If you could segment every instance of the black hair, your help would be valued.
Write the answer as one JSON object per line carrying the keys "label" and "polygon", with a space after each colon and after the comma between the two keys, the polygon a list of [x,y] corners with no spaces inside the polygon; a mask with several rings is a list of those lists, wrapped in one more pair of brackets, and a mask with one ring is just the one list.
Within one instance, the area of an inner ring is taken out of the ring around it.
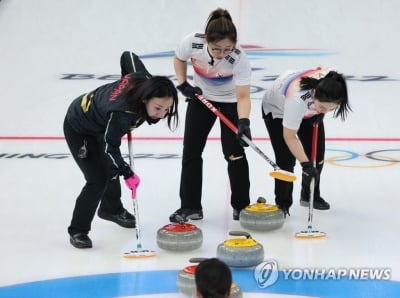
{"label": "black hair", "polygon": [[334,113],[334,117],[336,118],[340,116],[344,121],[348,113],[352,110],[349,103],[347,88],[345,80],[342,74],[340,74],[335,71],[330,71],[327,75],[320,79],[309,77],[302,77],[300,81],[300,90],[315,90],[314,97],[321,102],[337,103],[338,105]]}
{"label": "black hair", "polygon": [[201,294],[203,298],[220,298],[229,296],[232,283],[232,274],[230,268],[223,262],[216,258],[211,258],[200,262],[196,269],[195,274],[195,280],[197,291]]}
{"label": "black hair", "polygon": [[205,30],[206,39],[207,43],[214,42],[227,38],[235,44],[236,44],[237,40],[237,32],[236,28],[228,11],[221,8],[219,8],[213,11],[212,11],[208,18]]}
{"label": "black hair", "polygon": [[178,97],[176,89],[174,85],[170,79],[164,76],[153,76],[149,78],[142,78],[134,79],[129,82],[129,86],[124,94],[127,99],[129,110],[138,114],[141,118],[146,119],[147,114],[145,104],[146,101],[154,97],[173,97],[173,104],[170,108],[165,116],[167,119],[168,127],[172,130],[176,129],[178,125]]}

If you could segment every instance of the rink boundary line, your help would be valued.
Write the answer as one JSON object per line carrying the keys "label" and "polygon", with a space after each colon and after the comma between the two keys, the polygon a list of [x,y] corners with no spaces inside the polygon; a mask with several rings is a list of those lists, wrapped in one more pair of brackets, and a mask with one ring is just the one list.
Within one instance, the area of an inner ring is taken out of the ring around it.
{"label": "rink boundary line", "polygon": [[[0,136],[0,141],[21,141],[19,140],[26,141],[54,141],[65,140],[65,137],[51,136]],[[347,137],[328,137],[325,141],[342,141],[347,142],[345,141],[366,142],[399,142],[400,138],[385,138],[363,137],[359,138]],[[136,136],[135,139],[137,141],[183,141],[183,137],[144,137]],[[255,141],[269,141],[271,138],[261,137],[253,137],[252,140]],[[222,139],[219,137],[209,137],[208,140],[211,141],[219,141]],[[122,139],[126,139],[125,137]]]}

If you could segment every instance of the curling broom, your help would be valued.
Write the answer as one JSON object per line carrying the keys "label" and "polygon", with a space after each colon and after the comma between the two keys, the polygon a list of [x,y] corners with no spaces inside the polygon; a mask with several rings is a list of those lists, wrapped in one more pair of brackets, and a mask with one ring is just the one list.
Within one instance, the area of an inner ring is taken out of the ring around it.
{"label": "curling broom", "polygon": [[[138,207],[138,201],[135,194],[132,191],[132,195],[134,214],[136,218],[136,235],[137,245],[136,250],[132,250],[124,253],[123,257],[131,259],[142,258],[152,257],[156,256],[155,251],[151,250],[146,250],[142,249],[140,226]],[[130,165],[132,171],[134,171],[133,162],[132,135],[132,133],[130,130],[127,135],[128,137],[129,161]]]}
{"label": "curling broom", "polygon": [[[309,202],[308,223],[307,230],[302,231],[295,233],[295,238],[304,239],[311,239],[322,238],[326,237],[326,233],[321,231],[313,230],[312,226],[313,214],[314,192],[315,182],[315,178],[312,178],[310,185],[310,197]],[[313,123],[312,144],[311,159],[315,168],[316,166],[317,143],[318,135],[318,119]]]}
{"label": "curling broom", "polygon": [[[269,175],[276,179],[285,181],[292,182],[296,180],[296,176],[291,172],[280,169],[278,165],[274,162],[255,145],[247,136],[243,135],[242,140],[244,141],[262,157],[274,168],[274,172],[271,172]],[[196,97],[228,126],[236,135],[238,131],[236,126],[211,103],[202,95],[196,94]]]}

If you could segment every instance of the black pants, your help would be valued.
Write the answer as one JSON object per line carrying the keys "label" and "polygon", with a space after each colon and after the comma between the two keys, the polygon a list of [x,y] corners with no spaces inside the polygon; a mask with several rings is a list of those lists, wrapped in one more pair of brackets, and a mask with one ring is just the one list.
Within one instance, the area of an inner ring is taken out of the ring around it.
{"label": "black pants", "polygon": [[[201,201],[202,191],[203,162],[202,155],[209,133],[215,122],[217,116],[198,100],[191,100],[188,104],[185,122],[184,141],[180,190],[181,208],[202,209]],[[235,209],[241,209],[249,205],[250,201],[249,196],[250,183],[249,178],[249,169],[247,159],[243,148],[240,146],[235,133],[230,130],[222,121],[220,121],[222,150],[224,157],[228,164],[228,175],[230,180],[231,192],[231,206]],[[237,107],[237,103],[228,103],[210,102],[217,108],[231,121],[235,124],[238,122]]]}
{"label": "black pants", "polygon": [[[91,223],[94,217],[97,207],[101,201],[100,207],[102,211],[113,214],[122,212],[123,208],[121,201],[121,188],[119,178],[111,180],[110,168],[105,158],[103,140],[104,136],[96,136],[82,135],[75,132],[66,119],[64,121],[64,134],[71,153],[75,161],[83,173],[86,183],[80,193],[76,200],[75,206],[72,217],[71,223],[68,229],[69,234],[84,233],[88,233],[91,228]],[[86,140],[88,153],[87,157],[83,159],[78,157],[79,148],[83,145]]]}
{"label": "black pants", "polygon": [[[276,160],[277,165],[283,170],[294,172],[294,168],[296,161],[296,159],[290,151],[283,137],[283,130],[282,119],[279,118],[273,119],[271,112],[267,115],[263,115],[265,124],[270,137]],[[292,204],[293,200],[292,194],[293,190],[293,183],[275,179],[275,204],[289,208]],[[311,161],[312,134],[314,118],[303,119],[297,134],[302,144],[306,154]],[[317,146],[317,168],[321,174],[323,168],[325,149],[325,132],[322,120],[319,124]],[[306,184],[302,181],[301,196],[302,198],[309,199],[310,195],[310,185]],[[315,185],[314,192],[314,199],[320,198],[320,178]]]}

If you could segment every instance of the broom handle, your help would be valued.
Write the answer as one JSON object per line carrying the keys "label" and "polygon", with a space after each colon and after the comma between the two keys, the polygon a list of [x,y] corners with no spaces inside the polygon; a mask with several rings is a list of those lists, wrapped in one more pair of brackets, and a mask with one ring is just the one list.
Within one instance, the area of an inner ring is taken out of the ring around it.
{"label": "broom handle", "polygon": [[318,137],[318,133],[319,125],[317,121],[316,120],[313,124],[313,128],[312,143],[311,159],[313,163],[314,167],[316,167],[317,151]]}
{"label": "broom handle", "polygon": [[[236,126],[223,114],[211,103],[203,96],[196,93],[196,97],[207,107],[217,116],[236,134],[238,133],[238,130]],[[245,142],[261,156],[273,167],[275,171],[276,171],[280,170],[279,166],[274,162],[255,145],[247,136],[243,135],[242,138]]]}
{"label": "broom handle", "polygon": [[[313,164],[313,167],[316,167],[317,146],[318,140],[318,129],[319,127],[318,120],[315,120],[313,124],[312,135],[312,141],[311,156],[311,160]],[[308,227],[309,231],[312,231],[313,208],[314,202],[314,194],[315,182],[315,178],[312,178],[310,185],[310,193],[309,206]]]}
{"label": "broom handle", "polygon": [[[137,246],[137,250],[141,250],[142,249],[141,238],[140,227],[139,220],[138,203],[136,198],[132,198],[133,202],[134,214],[136,218],[136,232]],[[128,143],[129,157],[129,161],[131,169],[134,173],[133,153],[132,141],[133,139],[132,133],[130,130],[127,135]]]}

